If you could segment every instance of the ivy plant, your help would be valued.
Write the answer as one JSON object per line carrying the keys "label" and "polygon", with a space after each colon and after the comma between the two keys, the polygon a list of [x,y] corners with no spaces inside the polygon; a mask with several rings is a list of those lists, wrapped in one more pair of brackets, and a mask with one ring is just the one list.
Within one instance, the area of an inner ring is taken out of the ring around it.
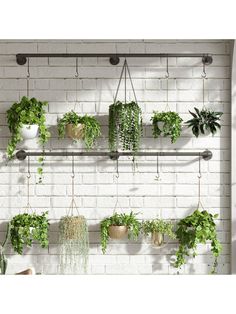
{"label": "ivy plant", "polygon": [[165,235],[167,235],[169,238],[174,239],[176,238],[176,235],[174,231],[173,230],[174,226],[173,223],[160,219],[156,219],[154,220],[148,220],[143,222],[142,225],[142,231],[145,236],[147,236],[156,232]]}
{"label": "ivy plant", "polygon": [[42,248],[46,248],[49,242],[48,239],[49,221],[47,217],[48,212],[45,212],[40,215],[38,215],[35,213],[30,214],[28,213],[19,214],[13,217],[10,223],[10,238],[13,248],[17,253],[22,255],[24,246],[31,247],[33,242],[33,240],[38,241]]}
{"label": "ivy plant", "polygon": [[58,125],[58,130],[59,138],[64,138],[65,136],[66,130],[66,126],[67,124],[71,124],[75,127],[79,124],[83,124],[84,128],[82,138],[84,142],[87,149],[91,149],[94,145],[95,141],[101,134],[101,130],[100,125],[96,118],[88,115],[80,116],[75,112],[73,110],[63,115],[64,116],[59,120]]}
{"label": "ivy plant", "polygon": [[223,113],[221,112],[217,112],[209,110],[204,108],[201,110],[195,107],[195,113],[190,111],[189,111],[193,118],[187,121],[186,124],[187,126],[192,128],[192,130],[193,134],[197,137],[201,134],[205,134],[206,131],[210,131],[213,135],[218,131],[216,130],[221,128],[220,121],[220,119]]}
{"label": "ivy plant", "polygon": [[40,101],[35,98],[30,99],[24,96],[19,103],[14,103],[8,111],[7,109],[7,121],[9,129],[11,133],[11,138],[8,144],[7,149],[8,158],[12,159],[17,145],[22,139],[20,130],[23,124],[29,124],[27,125],[37,124],[39,127],[39,142],[42,146],[47,142],[50,136],[50,132],[48,130],[46,126],[45,110],[44,107],[49,103]]}
{"label": "ivy plant", "polygon": [[136,102],[125,103],[119,102],[121,101],[117,101],[109,106],[109,147],[111,152],[117,151],[120,142],[123,150],[127,150],[137,152],[139,148],[140,144],[140,139],[142,135],[142,113],[140,108]]}
{"label": "ivy plant", "polygon": [[[152,123],[153,127],[153,134],[154,138],[157,138],[162,135],[165,137],[169,137],[169,135],[171,139],[171,143],[175,143],[180,136],[181,132],[182,122],[183,121],[181,117],[180,117],[178,113],[170,111],[166,111],[168,112],[154,112],[153,116],[151,118]],[[161,130],[159,123],[162,122],[163,126]]]}
{"label": "ivy plant", "polygon": [[128,239],[138,240],[137,239],[141,230],[141,224],[136,217],[138,214],[131,211],[130,214],[120,213],[121,214],[116,213],[112,216],[102,220],[100,229],[101,237],[101,241],[102,251],[104,255],[106,252],[107,246],[109,239],[109,227],[112,226],[126,226],[128,229]]}
{"label": "ivy plant", "polygon": [[197,254],[197,246],[199,243],[206,244],[206,241],[211,241],[211,250],[214,257],[214,262],[212,268],[211,273],[215,273],[217,265],[217,259],[220,254],[222,247],[217,237],[216,226],[214,220],[219,215],[213,215],[205,210],[201,211],[195,210],[192,214],[183,219],[179,221],[177,225],[176,236],[179,241],[179,245],[178,249],[176,253],[176,260],[174,265],[177,269],[186,263],[186,256],[191,256],[191,254],[194,258]]}

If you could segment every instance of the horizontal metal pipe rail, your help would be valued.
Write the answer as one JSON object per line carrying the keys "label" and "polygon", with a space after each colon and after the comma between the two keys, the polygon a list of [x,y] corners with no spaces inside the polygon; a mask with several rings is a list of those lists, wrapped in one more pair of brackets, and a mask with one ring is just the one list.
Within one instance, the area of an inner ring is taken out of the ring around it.
{"label": "horizontal metal pipe rail", "polygon": [[109,58],[111,64],[116,66],[119,62],[121,57],[130,58],[130,57],[141,58],[155,58],[160,57],[171,58],[175,57],[176,58],[201,58],[203,63],[207,65],[211,64],[213,60],[212,55],[205,53],[20,53],[16,55],[16,62],[20,65],[26,64],[28,58],[77,58],[84,57],[88,58],[101,57]]}
{"label": "horizontal metal pipe rail", "polygon": [[136,157],[143,156],[184,156],[201,157],[205,160],[210,160],[212,157],[212,152],[208,150],[196,152],[170,152],[166,151],[152,152],[107,152],[100,151],[94,152],[72,152],[68,151],[54,152],[50,151],[38,152],[19,150],[16,154],[16,158],[19,160],[23,160],[28,156],[66,156],[64,157],[73,156],[78,156],[82,157],[86,156],[97,157],[97,156],[102,157],[109,157],[114,160],[115,160],[122,156],[138,156]]}

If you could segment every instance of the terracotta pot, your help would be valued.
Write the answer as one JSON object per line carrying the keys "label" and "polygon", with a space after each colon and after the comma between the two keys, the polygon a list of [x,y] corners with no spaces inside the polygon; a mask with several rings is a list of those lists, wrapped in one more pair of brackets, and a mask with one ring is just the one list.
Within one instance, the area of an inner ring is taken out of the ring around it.
{"label": "terracotta pot", "polygon": [[115,239],[121,239],[128,235],[128,230],[127,226],[115,226],[113,225],[109,227],[109,234],[110,238]]}
{"label": "terracotta pot", "polygon": [[32,139],[37,137],[38,133],[39,126],[36,124],[31,125],[23,124],[20,131],[21,137],[24,139]]}
{"label": "terracotta pot", "polygon": [[66,127],[66,133],[67,137],[71,138],[72,139],[78,139],[78,140],[82,138],[84,133],[83,130],[84,130],[84,126],[83,124],[79,124],[76,126],[72,124],[67,124]]}
{"label": "terracotta pot", "polygon": [[158,232],[153,232],[152,235],[152,241],[153,245],[158,246],[162,246],[164,242],[164,235],[162,233]]}

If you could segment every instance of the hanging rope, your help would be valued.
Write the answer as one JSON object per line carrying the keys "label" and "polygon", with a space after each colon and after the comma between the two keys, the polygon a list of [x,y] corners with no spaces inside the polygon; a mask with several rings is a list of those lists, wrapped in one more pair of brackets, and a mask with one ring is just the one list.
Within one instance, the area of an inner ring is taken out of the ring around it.
{"label": "hanging rope", "polygon": [[74,105],[74,112],[76,109],[76,105],[78,101],[78,80],[79,76],[78,65],[78,58],[76,58],[75,68],[75,72],[76,88],[75,102]]}
{"label": "hanging rope", "polygon": [[159,157],[157,153],[156,167],[157,166],[156,172],[156,176],[155,180],[158,181],[162,180],[161,179],[160,177],[159,164]]}
{"label": "hanging rope", "polygon": [[205,80],[207,79],[206,68],[205,63],[203,63],[203,67],[202,78],[202,97],[203,109],[205,109]]}
{"label": "hanging rope", "polygon": [[30,201],[30,180],[31,176],[30,167],[30,158],[28,155],[27,165],[27,169],[28,167],[27,172],[27,200],[26,211],[29,212],[30,208],[31,210]]}
{"label": "hanging rope", "polygon": [[74,210],[76,209],[78,216],[79,214],[78,209],[75,201],[74,184],[75,175],[74,166],[74,155],[72,152],[72,168],[71,181],[72,193],[71,204],[67,212],[67,216],[74,216]]}
{"label": "hanging rope", "polygon": [[125,99],[125,105],[127,101],[127,72],[131,85],[135,100],[136,104],[137,103],[137,99],[133,83],[131,76],[129,67],[126,59],[125,59],[121,72],[121,74],[119,78],[118,84],[114,99],[114,103],[116,103],[118,94],[120,87],[121,81],[124,73],[124,79],[125,89],[124,93]]}
{"label": "hanging rope", "polygon": [[169,75],[170,77],[169,72],[169,63],[168,58],[167,56],[166,67],[166,76],[165,74],[166,82],[166,106],[165,110],[168,111],[170,111],[169,104]]}
{"label": "hanging rope", "polygon": [[27,64],[27,96],[29,99],[29,90],[30,76],[30,58],[28,58],[27,61],[28,61]]}

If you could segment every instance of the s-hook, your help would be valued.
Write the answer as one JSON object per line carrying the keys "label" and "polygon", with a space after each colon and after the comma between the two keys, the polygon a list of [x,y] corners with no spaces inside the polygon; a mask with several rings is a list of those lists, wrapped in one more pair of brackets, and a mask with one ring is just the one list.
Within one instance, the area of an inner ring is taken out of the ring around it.
{"label": "s-hook", "polygon": [[160,176],[159,165],[159,157],[157,153],[157,161],[156,159],[157,163],[156,165],[157,167],[156,175],[155,179],[156,181],[160,181],[161,180]]}
{"label": "s-hook", "polygon": [[203,104],[203,110],[205,107],[205,80],[207,79],[206,66],[206,65],[203,61],[203,69],[201,77],[202,75],[202,85],[203,83],[202,87],[202,91],[203,95],[202,94],[203,100],[202,99]]}
{"label": "s-hook", "polygon": [[201,159],[202,159],[200,154],[199,153],[198,166],[198,203],[197,208],[199,209],[201,205],[202,209],[204,209],[204,208],[201,201],[201,180],[202,176],[201,171]]}

